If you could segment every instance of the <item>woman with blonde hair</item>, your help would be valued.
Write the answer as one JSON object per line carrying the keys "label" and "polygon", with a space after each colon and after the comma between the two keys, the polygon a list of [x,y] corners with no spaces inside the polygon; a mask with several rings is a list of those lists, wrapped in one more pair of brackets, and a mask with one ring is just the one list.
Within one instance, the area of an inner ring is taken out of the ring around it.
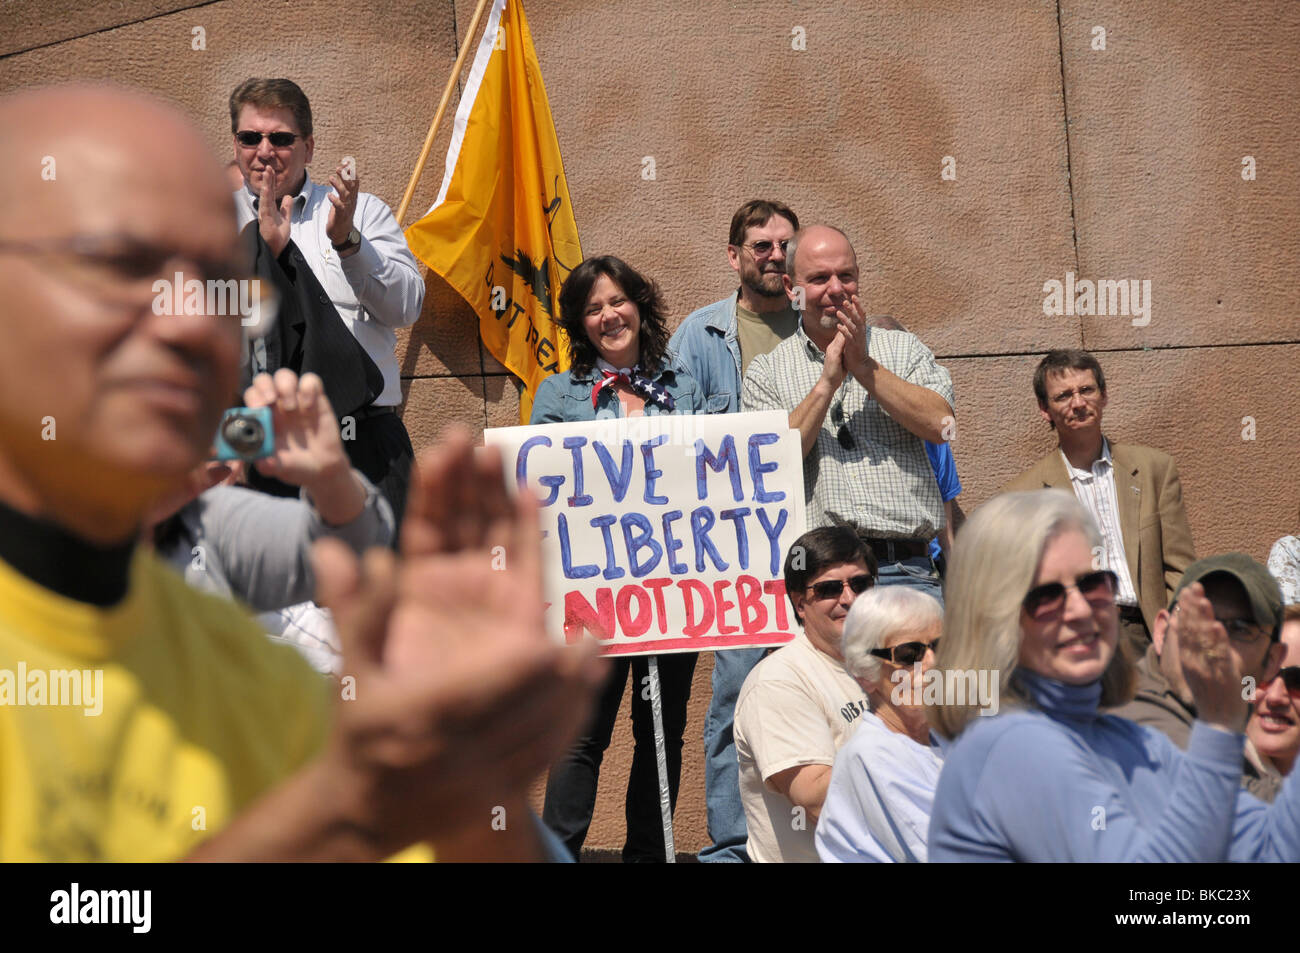
{"label": "woman with blonde hair", "polygon": [[944,635],[935,667],[945,672],[992,671],[999,681],[1000,713],[986,719],[975,704],[931,706],[931,725],[950,740],[933,805],[928,847],[931,861],[1223,861],[1300,859],[1300,789],[1291,777],[1271,808],[1239,788],[1246,713],[1238,659],[1199,582],[1180,593],[1176,625],[1184,672],[1199,714],[1185,753],[1155,730],[1098,711],[1125,701],[1133,690],[1130,660],[1117,651],[1118,629],[1114,574],[1095,563],[1101,540],[1088,514],[1070,493],[1053,490],[1001,495],[979,509],[958,536],[948,579]]}

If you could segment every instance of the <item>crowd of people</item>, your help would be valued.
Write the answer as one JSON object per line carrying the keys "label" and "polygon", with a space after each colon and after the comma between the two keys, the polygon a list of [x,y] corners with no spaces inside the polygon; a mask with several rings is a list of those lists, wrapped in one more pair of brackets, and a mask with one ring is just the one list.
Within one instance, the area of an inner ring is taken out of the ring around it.
{"label": "crowd of people", "polygon": [[[0,99],[0,157],[15,171],[58,157],[58,177],[36,189],[11,173],[0,210],[0,272],[11,339],[0,353],[0,737],[0,860],[566,860],[579,858],[594,811],[599,773],[628,681],[658,670],[670,811],[677,797],[695,653],[601,661],[590,642],[562,646],[544,631],[537,501],[507,492],[500,455],[453,427],[418,462],[401,421],[395,331],[419,318],[425,284],[391,212],[343,161],[319,184],[306,172],[315,149],[309,100],[289,79],[249,79],[229,96],[233,159],[223,170],[188,118],[146,96],[110,87],[49,87]],[[1048,352],[1031,385],[1058,446],[965,520],[951,441],[957,409],[950,375],[922,341],[891,318],[863,313],[856,253],[844,230],[801,222],[782,202],[752,200],[734,212],[725,250],[740,286],[671,329],[656,282],[615,256],[590,257],[569,273],[558,296],[570,367],[539,386],[530,423],[778,409],[801,438],[807,530],[786,553],[782,581],[800,632],[782,648],[717,650],[703,739],[709,843],[701,862],[1300,859],[1300,788],[1290,776],[1300,742],[1300,541],[1279,539],[1265,567],[1240,552],[1196,557],[1175,462],[1159,449],[1110,442],[1101,425],[1109,394],[1099,361],[1076,348]],[[635,689],[624,861],[665,860],[651,699]],[[211,307],[158,309],[157,278],[211,282],[259,278],[279,312],[248,327]],[[274,442],[254,461],[213,459],[213,433],[230,405],[269,412]],[[549,769],[541,817],[528,807],[529,784]]]}

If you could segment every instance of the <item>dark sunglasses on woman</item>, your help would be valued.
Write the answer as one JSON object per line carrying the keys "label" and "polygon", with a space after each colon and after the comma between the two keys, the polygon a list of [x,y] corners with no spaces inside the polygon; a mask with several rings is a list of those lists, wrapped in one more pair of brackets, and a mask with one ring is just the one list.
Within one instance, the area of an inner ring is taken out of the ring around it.
{"label": "dark sunglasses on woman", "polygon": [[1068,589],[1077,589],[1090,604],[1097,606],[1113,604],[1118,588],[1118,577],[1112,570],[1099,570],[1077,576],[1073,586],[1068,586],[1060,582],[1049,582],[1032,588],[1025,597],[1021,605],[1032,618],[1044,618],[1064,609]]}
{"label": "dark sunglasses on woman", "polygon": [[1300,695],[1300,666],[1288,666],[1279,670],[1277,677],[1282,679],[1288,692],[1293,695]]}
{"label": "dark sunglasses on woman", "polygon": [[909,642],[886,648],[870,650],[870,654],[889,660],[899,665],[909,666],[921,661],[924,657],[927,650],[932,649],[937,652],[940,640],[937,638],[930,643],[916,642]]}

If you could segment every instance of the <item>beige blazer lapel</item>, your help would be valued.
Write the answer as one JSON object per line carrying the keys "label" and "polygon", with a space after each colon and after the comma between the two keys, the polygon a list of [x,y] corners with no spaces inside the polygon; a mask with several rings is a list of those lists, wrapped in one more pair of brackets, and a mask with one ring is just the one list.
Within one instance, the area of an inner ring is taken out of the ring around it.
{"label": "beige blazer lapel", "polygon": [[1058,488],[1073,493],[1073,486],[1068,473],[1062,453],[1059,448],[1049,455],[1038,467],[1039,472],[1044,488]]}
{"label": "beige blazer lapel", "polygon": [[1122,540],[1130,576],[1136,589],[1138,585],[1139,550],[1140,542],[1139,524],[1142,498],[1140,467],[1136,459],[1117,449],[1116,444],[1110,443],[1111,450]]}

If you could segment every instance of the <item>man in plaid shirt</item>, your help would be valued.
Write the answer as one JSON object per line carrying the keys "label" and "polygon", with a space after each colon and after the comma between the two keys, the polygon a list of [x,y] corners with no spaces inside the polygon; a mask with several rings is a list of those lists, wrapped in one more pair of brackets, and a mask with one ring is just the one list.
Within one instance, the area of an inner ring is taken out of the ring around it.
{"label": "man in plaid shirt", "polygon": [[941,599],[940,582],[927,550],[928,543],[943,526],[943,503],[922,441],[943,442],[953,431],[953,392],[950,376],[918,338],[907,332],[868,326],[857,297],[859,271],[854,248],[842,231],[827,226],[811,226],[797,233],[787,248],[785,286],[803,321],[797,331],[768,354],[755,357],[744,380],[742,410],[784,409],[790,412],[790,427],[802,433],[807,523],[809,529],[847,519],[866,530],[880,565],[879,584],[909,584]]}

